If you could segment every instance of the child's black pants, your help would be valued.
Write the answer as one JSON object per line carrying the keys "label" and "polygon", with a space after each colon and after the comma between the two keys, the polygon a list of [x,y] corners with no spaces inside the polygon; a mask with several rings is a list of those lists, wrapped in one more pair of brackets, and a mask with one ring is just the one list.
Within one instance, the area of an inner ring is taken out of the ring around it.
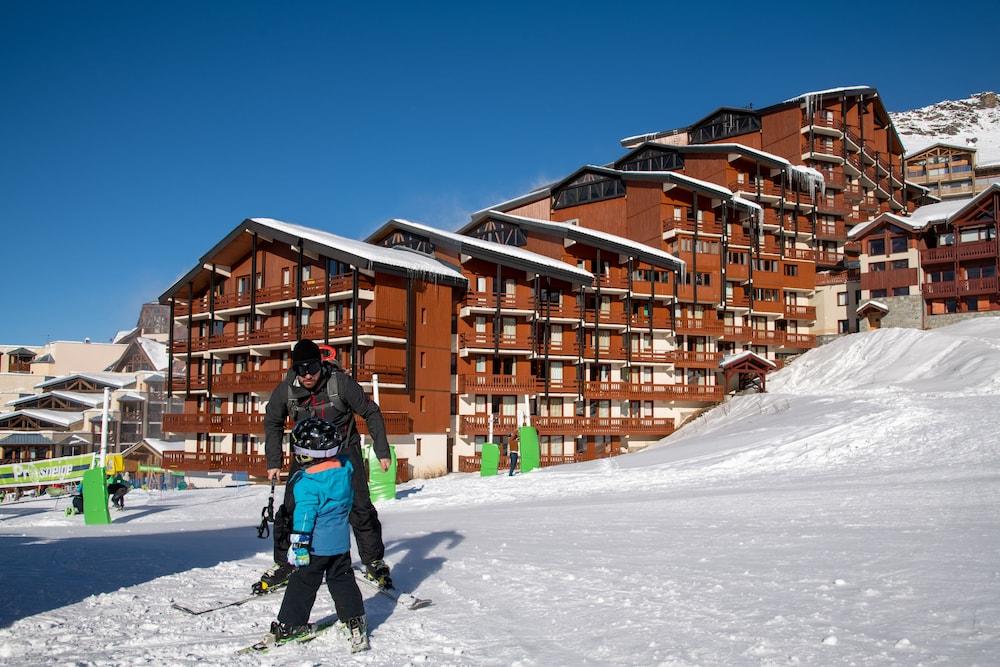
{"label": "child's black pants", "polygon": [[328,588],[333,599],[338,619],[343,622],[365,613],[362,596],[356,582],[351,563],[350,552],[332,556],[322,556],[312,555],[308,565],[297,569],[290,577],[278,616],[279,621],[293,627],[308,623],[311,610],[325,574]]}

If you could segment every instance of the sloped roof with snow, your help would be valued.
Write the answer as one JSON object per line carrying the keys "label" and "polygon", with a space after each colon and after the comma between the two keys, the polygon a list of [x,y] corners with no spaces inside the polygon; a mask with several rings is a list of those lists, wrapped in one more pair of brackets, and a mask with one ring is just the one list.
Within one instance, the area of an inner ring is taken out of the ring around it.
{"label": "sloped roof with snow", "polygon": [[133,374],[102,372],[84,372],[70,374],[53,378],[35,385],[36,388],[43,388],[64,383],[76,379],[83,379],[88,380],[97,384],[102,384],[114,388],[122,388],[135,383],[137,377]]}
{"label": "sloped roof with snow", "polygon": [[790,102],[801,101],[811,97],[813,98],[830,94],[845,93],[859,94],[862,93],[877,93],[876,88],[866,85],[859,85],[855,86],[851,86],[831,88],[803,93],[783,101]]}
{"label": "sloped roof with snow", "polygon": [[574,282],[592,284],[593,274],[570,264],[514,246],[501,244],[443,230],[404,219],[393,218],[369,238],[376,238],[382,236],[392,228],[404,229],[417,232],[447,243],[458,249],[462,253],[471,255],[484,254],[494,258],[505,258],[510,261],[531,268],[540,272],[558,274]]}
{"label": "sloped roof with snow", "polygon": [[751,350],[746,350],[741,352],[723,357],[719,365],[720,368],[726,368],[747,359],[752,359],[758,362],[776,369],[778,367],[774,362],[759,355]]}
{"label": "sloped roof with snow", "polygon": [[994,184],[991,188],[971,197],[943,201],[919,207],[908,216],[902,216],[886,212],[882,213],[869,221],[851,228],[848,232],[848,238],[858,238],[883,222],[888,220],[915,231],[920,231],[929,225],[950,220],[958,213],[995,187],[999,187]]}
{"label": "sloped roof with snow", "polygon": [[79,422],[83,419],[83,412],[62,411],[43,409],[22,409],[0,415],[0,421],[2,421],[19,416],[24,416],[60,426],[67,427]]}
{"label": "sloped roof with snow", "polygon": [[520,225],[524,225],[537,230],[583,241],[595,245],[613,249],[622,254],[632,253],[637,257],[652,264],[677,270],[682,270],[686,262],[658,248],[623,237],[583,226],[570,223],[536,219],[491,210],[474,216],[472,221],[461,229],[459,233],[463,233],[487,218],[507,221]]}
{"label": "sloped roof with snow", "polygon": [[872,309],[877,310],[883,313],[889,313],[889,307],[883,302],[875,300],[868,300],[856,309],[856,314],[860,315],[864,311]]}
{"label": "sloped roof with snow", "polygon": [[156,370],[165,370],[168,365],[168,357],[166,344],[155,340],[139,336],[136,340],[143,350]]}
{"label": "sloped roof with snow", "polygon": [[47,392],[19,398],[8,402],[7,405],[14,406],[33,402],[51,396],[86,405],[92,408],[103,403],[103,394],[78,392],[62,391],[58,391]]}

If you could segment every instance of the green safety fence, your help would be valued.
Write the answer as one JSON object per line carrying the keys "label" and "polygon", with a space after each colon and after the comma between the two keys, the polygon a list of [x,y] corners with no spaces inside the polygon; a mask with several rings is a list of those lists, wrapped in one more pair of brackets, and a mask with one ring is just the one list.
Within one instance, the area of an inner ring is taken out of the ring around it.
{"label": "green safety fence", "polygon": [[84,473],[82,486],[84,506],[84,519],[86,525],[103,525],[112,523],[108,506],[107,482],[104,467],[90,469]]}
{"label": "green safety fence", "polygon": [[534,427],[526,426],[519,427],[519,463],[521,472],[525,473],[540,467],[540,449],[538,433]]}
{"label": "green safety fence", "polygon": [[494,443],[486,443],[482,445],[481,458],[481,464],[480,473],[481,477],[496,476],[498,471],[500,456],[500,450],[498,445]]}

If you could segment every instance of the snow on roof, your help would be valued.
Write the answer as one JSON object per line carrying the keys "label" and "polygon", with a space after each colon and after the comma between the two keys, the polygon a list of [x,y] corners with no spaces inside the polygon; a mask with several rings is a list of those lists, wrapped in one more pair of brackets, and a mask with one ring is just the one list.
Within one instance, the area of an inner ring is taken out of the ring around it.
{"label": "snow on roof", "polygon": [[139,393],[130,391],[122,394],[117,397],[119,401],[146,401],[146,397]]}
{"label": "snow on roof", "polygon": [[814,98],[818,96],[843,92],[858,92],[866,90],[875,90],[872,86],[861,85],[857,86],[850,86],[833,88],[807,92],[788,99],[783,102],[789,102],[800,101],[809,98]]}
{"label": "snow on roof", "polygon": [[102,372],[80,372],[57,377],[35,385],[36,388],[43,388],[54,385],[63,383],[75,379],[82,379],[89,380],[96,383],[108,385],[119,388],[134,384],[136,378],[135,374]]}
{"label": "snow on roof", "polygon": [[665,176],[669,180],[675,181],[679,184],[684,184],[703,189],[716,193],[723,199],[729,199],[733,198],[733,193],[728,188],[706,181],[675,172],[654,172],[629,171],[620,173],[627,175],[644,174]]}
{"label": "snow on roof", "polygon": [[269,218],[251,218],[252,221],[279,231],[318,243],[333,249],[339,249],[376,263],[391,266],[422,275],[447,277],[465,282],[465,277],[459,272],[434,258],[422,254],[384,247],[340,236],[320,230]]}
{"label": "snow on roof", "polygon": [[62,426],[69,426],[82,420],[83,416],[83,412],[76,412],[42,409],[22,409],[0,415],[0,421],[18,416],[24,416],[56,424]]}
{"label": "snow on roof", "polygon": [[426,225],[395,217],[391,222],[413,230],[440,237],[468,246],[476,247],[491,252],[508,256],[526,262],[540,266],[549,267],[567,273],[572,274],[589,284],[593,281],[593,274],[570,264],[536,253],[513,246],[506,245],[442,230]]}
{"label": "snow on roof", "polygon": [[94,407],[103,403],[103,395],[94,393],[73,392],[67,391],[54,391],[35,394],[10,401],[6,404],[13,406],[31,402],[46,397],[52,396],[80,403]]}
{"label": "snow on roof", "polygon": [[161,454],[167,451],[184,451],[185,443],[183,440],[175,441],[171,441],[147,437],[142,441]]}
{"label": "snow on roof", "polygon": [[548,227],[555,230],[559,229],[572,230],[577,234],[590,237],[597,241],[606,241],[621,246],[631,247],[640,252],[660,258],[664,262],[670,264],[677,264],[683,266],[685,262],[669,253],[658,248],[624,237],[579,225],[565,222],[543,220],[510,214],[499,211],[489,210],[484,213],[503,217],[517,221],[521,221],[542,227]]}
{"label": "snow on roof", "polygon": [[939,141],[932,141],[929,143],[922,144],[914,143],[910,145],[914,146],[918,146],[908,151],[904,154],[904,159],[908,159],[931,148],[938,147],[949,148],[976,153],[977,147],[950,143]]}
{"label": "snow on roof", "polygon": [[144,337],[140,337],[136,340],[150,360],[156,370],[163,370],[167,368],[168,364],[168,356],[165,343]]}
{"label": "snow on roof", "polygon": [[751,357],[767,364],[776,369],[777,365],[772,361],[761,356],[751,350],[747,350],[742,352],[723,357],[719,364],[720,368],[724,368]]}
{"label": "snow on roof", "polygon": [[138,327],[133,327],[135,328],[124,330],[117,331],[111,343],[115,344],[119,343],[120,340],[135,332]]}
{"label": "snow on roof", "polygon": [[882,312],[885,313],[889,312],[889,307],[884,303],[880,301],[873,300],[869,300],[863,304],[856,310],[856,314],[861,314],[865,309],[873,308]]}
{"label": "snow on roof", "polygon": [[928,225],[946,221],[982,194],[976,196],[938,202],[919,207],[908,216],[901,216],[886,212],[865,223],[855,226],[848,231],[848,238],[858,238],[879,223],[888,219],[895,223],[909,228],[914,231],[925,229]]}
{"label": "snow on roof", "polygon": [[545,186],[526,193],[497,203],[480,210],[476,211],[472,214],[473,217],[488,211],[503,210],[540,200],[540,199],[550,196],[550,186]]}

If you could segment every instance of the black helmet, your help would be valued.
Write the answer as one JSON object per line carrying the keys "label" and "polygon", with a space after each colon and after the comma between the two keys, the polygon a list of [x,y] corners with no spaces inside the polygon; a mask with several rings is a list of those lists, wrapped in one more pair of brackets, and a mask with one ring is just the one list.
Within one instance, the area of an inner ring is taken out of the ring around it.
{"label": "black helmet", "polygon": [[311,417],[296,424],[291,436],[294,453],[298,456],[305,456],[313,458],[326,458],[336,456],[341,450],[343,443],[342,437],[339,431],[331,422],[315,417]]}

